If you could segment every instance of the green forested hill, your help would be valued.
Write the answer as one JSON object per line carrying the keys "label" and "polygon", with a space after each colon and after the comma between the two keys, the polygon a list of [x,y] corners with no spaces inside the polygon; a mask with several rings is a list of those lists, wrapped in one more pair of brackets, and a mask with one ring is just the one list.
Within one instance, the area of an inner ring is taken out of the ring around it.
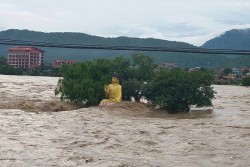
{"label": "green forested hill", "polygon": [[[203,48],[214,49],[227,49],[246,50],[250,50],[250,29],[232,29],[234,30],[227,31],[223,34],[206,42],[204,45],[202,45]],[[248,56],[241,56],[234,59],[229,60],[225,65],[226,66],[234,67],[235,66],[249,66],[250,68],[250,55],[246,55]]]}
{"label": "green forested hill", "polygon": [[223,34],[206,42],[206,43],[202,45],[203,48],[214,49],[236,49],[241,50],[245,49],[246,50],[250,50],[250,29],[232,29],[234,30],[227,31]]}
{"label": "green forested hill", "polygon": [[[149,38],[145,39],[135,38],[122,37],[114,38],[107,38],[95,36],[88,35],[83,33],[70,33],[66,32],[58,33],[50,33],[38,32],[26,30],[22,30],[10,29],[11,30],[1,31],[0,34],[0,39],[12,39],[28,41],[34,41],[38,42],[71,44],[92,45],[106,45],[129,46],[157,47],[178,48],[196,48],[195,46],[182,42],[171,41]],[[160,52],[142,52],[145,54],[153,57],[156,63],[161,63],[165,62],[172,63],[177,63],[178,66],[183,67],[193,67],[197,66],[204,67],[222,66],[230,60],[228,57],[221,55],[215,55],[193,54],[180,53]],[[45,51],[45,61],[50,62],[56,59],[75,60],[81,61],[92,60],[98,58],[109,58],[117,56],[124,56],[129,57],[137,51],[104,50],[86,49],[71,49],[51,48],[47,48],[37,47]],[[0,56],[7,56],[8,48],[14,47],[16,46],[2,45],[0,43]]]}

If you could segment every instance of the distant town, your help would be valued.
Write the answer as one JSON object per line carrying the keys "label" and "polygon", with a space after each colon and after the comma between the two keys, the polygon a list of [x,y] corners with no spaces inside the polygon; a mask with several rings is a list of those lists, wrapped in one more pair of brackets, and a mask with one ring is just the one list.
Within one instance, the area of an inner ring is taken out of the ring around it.
{"label": "distant town", "polygon": [[[8,50],[8,54],[7,61],[9,65],[16,68],[33,69],[38,67],[44,64],[44,51],[34,47],[28,47],[22,46],[20,47],[11,48]],[[70,60],[55,60],[54,62],[53,60],[52,66],[56,68],[60,68],[63,64],[68,64],[70,65],[75,63],[78,61]]]}
{"label": "distant town", "polygon": [[[41,75],[51,75],[50,71],[52,67],[53,68],[58,69],[62,67],[64,65],[71,65],[76,63],[79,61],[73,60],[67,60],[57,59],[50,63],[45,63],[44,60],[44,51],[35,47],[19,46],[18,47],[10,48],[8,50],[8,54],[6,63],[10,66],[14,68],[18,68],[28,70],[34,70],[41,67],[42,65],[46,66],[50,68],[44,68],[45,73],[44,71]],[[209,67],[205,69],[207,69],[213,71],[216,76],[216,79],[215,83],[218,84],[238,84],[239,81],[246,77],[250,77],[250,67],[232,68],[213,67]],[[176,68],[179,66],[175,63],[160,63],[158,66],[161,68]],[[186,70],[192,71],[204,69],[201,67],[193,67]],[[56,76],[60,74],[54,74]]]}

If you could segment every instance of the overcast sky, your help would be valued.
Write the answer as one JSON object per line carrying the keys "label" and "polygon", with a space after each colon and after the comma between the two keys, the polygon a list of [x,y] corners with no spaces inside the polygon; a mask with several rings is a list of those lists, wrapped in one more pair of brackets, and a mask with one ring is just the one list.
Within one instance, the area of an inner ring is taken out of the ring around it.
{"label": "overcast sky", "polygon": [[187,42],[194,45],[199,46],[208,40],[228,30],[238,28],[250,28],[250,0],[0,0],[0,31],[11,29],[24,29],[47,32],[78,32],[107,37],[113,37],[122,36],[146,38],[150,37],[171,40]]}

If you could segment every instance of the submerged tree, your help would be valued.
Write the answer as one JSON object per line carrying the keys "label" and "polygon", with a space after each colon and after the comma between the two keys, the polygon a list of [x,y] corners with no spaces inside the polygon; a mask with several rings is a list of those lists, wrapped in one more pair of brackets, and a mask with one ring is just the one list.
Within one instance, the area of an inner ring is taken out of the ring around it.
{"label": "submerged tree", "polygon": [[61,74],[63,78],[58,81],[57,89],[56,87],[55,91],[55,95],[60,95],[61,100],[68,100],[73,103],[80,105],[91,106],[98,105],[101,100],[105,97],[103,89],[103,86],[108,84],[110,81],[111,75],[115,72],[121,73],[125,75],[126,70],[129,66],[129,60],[119,57],[111,60],[105,59],[98,59],[91,62],[78,63],[73,65],[66,65],[61,68]]}
{"label": "submerged tree", "polygon": [[137,53],[132,55],[132,61],[133,61],[129,69],[127,70],[128,72],[126,79],[122,82],[123,90],[123,99],[131,101],[133,97],[136,102],[139,102],[143,95],[142,90],[144,89],[145,83],[151,80],[153,76],[155,67],[155,65],[152,58],[143,54],[139,53]]}
{"label": "submerged tree", "polygon": [[55,95],[60,95],[61,100],[68,100],[76,104],[82,104],[88,106],[98,105],[103,98],[105,98],[104,93],[103,86],[109,84],[111,81],[111,75],[115,72],[119,75],[120,83],[122,86],[122,99],[130,101],[134,98],[138,102],[142,96],[141,91],[146,82],[152,77],[154,65],[153,64],[153,59],[149,57],[142,54],[136,54],[132,56],[133,60],[133,64],[131,64],[129,59],[123,57],[119,57],[112,59],[99,59],[89,62],[80,63],[69,66],[63,66],[61,70],[61,74],[63,78],[59,80],[58,85],[55,91]]}
{"label": "submerged tree", "polygon": [[63,78],[59,80],[58,85],[55,91],[55,95],[60,95],[61,100],[68,100],[73,103],[88,106],[98,105],[101,100],[105,98],[103,87],[111,82],[111,75],[115,72],[119,74],[120,83],[122,87],[123,100],[131,100],[133,97],[138,102],[143,95],[152,105],[165,108],[172,112],[181,111],[189,111],[189,105],[196,105],[197,107],[210,106],[212,105],[211,100],[214,96],[214,92],[211,86],[214,77],[212,73],[204,70],[200,71],[190,72],[180,69],[169,70],[165,69],[155,70],[155,66],[151,58],[142,54],[136,54],[132,56],[133,63],[131,64],[129,59],[121,57],[113,59],[99,59],[89,62],[80,63],[72,65],[63,66],[61,70],[61,74]]}
{"label": "submerged tree", "polygon": [[153,80],[147,83],[146,87],[144,91],[145,96],[152,105],[167,109],[169,112],[186,111],[190,111],[190,105],[195,105],[196,107],[213,106],[211,101],[214,97],[214,92],[211,86],[212,82],[214,78],[213,74],[207,71],[200,71],[190,72],[180,69],[174,69],[172,70],[165,69],[159,71],[157,75],[153,78]]}

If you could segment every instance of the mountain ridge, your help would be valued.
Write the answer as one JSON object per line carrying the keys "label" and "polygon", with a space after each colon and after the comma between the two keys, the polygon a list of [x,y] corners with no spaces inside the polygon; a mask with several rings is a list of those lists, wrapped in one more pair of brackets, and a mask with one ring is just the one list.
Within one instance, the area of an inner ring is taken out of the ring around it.
{"label": "mountain ridge", "polygon": [[[219,36],[209,40],[201,46],[202,48],[213,49],[227,49],[246,50],[250,50],[250,28],[246,28],[248,29],[234,29],[227,31]],[[238,58],[236,59],[230,60],[224,65],[227,66],[231,67],[234,66],[250,66],[250,55],[246,55]]]}
{"label": "mountain ridge", "polygon": [[[122,36],[114,38],[108,37],[102,37],[76,32],[43,32],[26,30],[10,29],[4,31],[0,31],[0,39],[11,39],[27,41],[42,42],[50,43],[75,44],[88,45],[127,46],[160,47],[175,49],[180,48],[199,48],[192,45],[184,42],[170,41],[160,39],[148,38],[138,38],[126,37]],[[180,67],[214,67],[221,66],[225,64],[231,59],[230,56],[201,54],[185,53],[156,52],[151,51],[145,51],[139,52],[150,56],[154,59],[156,63],[161,63],[165,62],[170,63],[176,63]],[[110,58],[118,56],[131,57],[131,55],[139,51],[104,50],[90,49],[63,49],[59,48],[37,47],[45,51],[45,61],[50,62],[56,59],[72,60],[83,61],[87,61],[92,60],[98,58]],[[12,45],[0,45],[0,56],[7,56],[8,48],[13,47],[17,47]]]}
{"label": "mountain ridge", "polygon": [[234,29],[227,31],[219,36],[209,40],[206,42],[201,46],[202,48],[213,49],[239,49],[237,50],[243,49],[250,50],[250,28],[246,29]]}

